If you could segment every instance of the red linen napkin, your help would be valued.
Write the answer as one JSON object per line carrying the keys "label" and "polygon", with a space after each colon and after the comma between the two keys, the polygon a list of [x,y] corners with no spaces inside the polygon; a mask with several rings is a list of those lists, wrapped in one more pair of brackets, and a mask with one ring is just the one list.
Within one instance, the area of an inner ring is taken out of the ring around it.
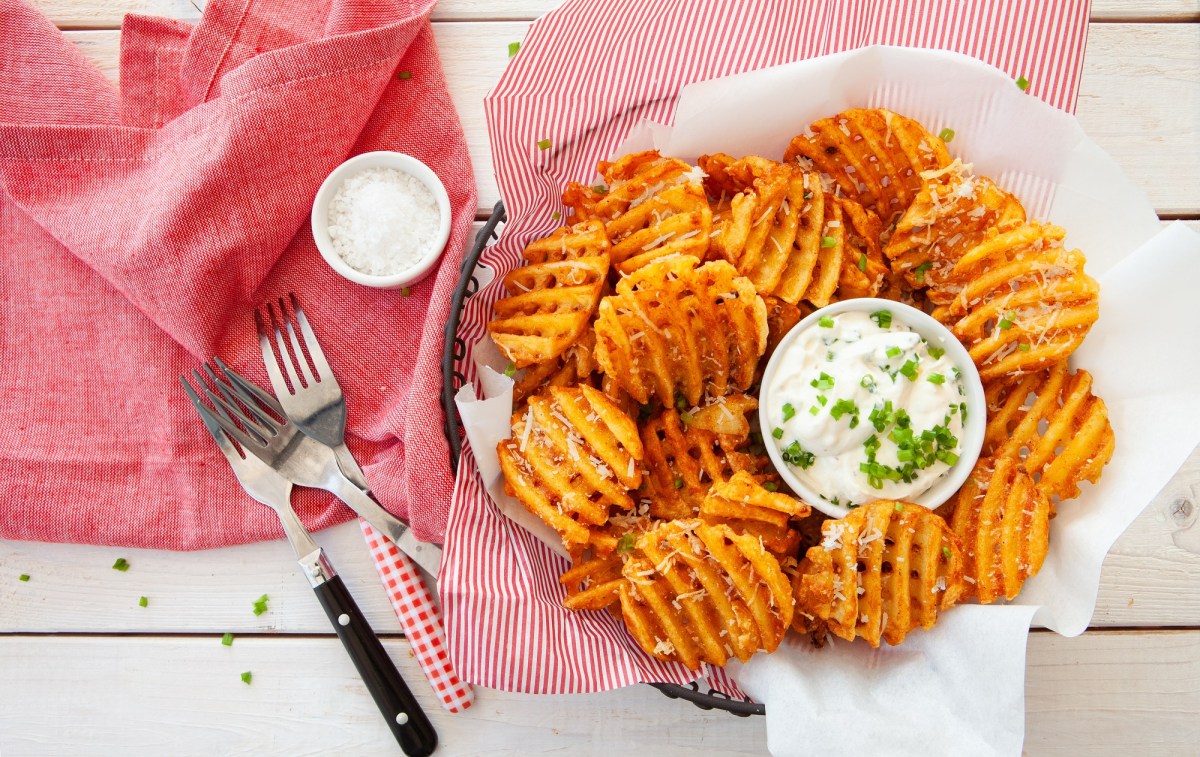
{"label": "red linen napkin", "polygon": [[[212,0],[198,26],[131,15],[124,20],[119,92],[44,17],[19,0],[6,4],[0,31],[0,242],[3,334],[0,349],[0,478],[8,488],[0,508],[0,537],[192,550],[275,537],[281,532],[274,514],[248,500],[182,392],[177,378],[216,354],[261,384],[269,386],[254,332],[253,307],[292,290],[303,303],[349,403],[349,442],[385,508],[410,519],[419,538],[441,541],[452,487],[438,395],[443,324],[477,198],[464,138],[444,81],[428,18],[432,1],[335,0],[301,3]],[[366,288],[338,278],[318,256],[307,224],[313,198],[324,176],[351,154],[379,149],[407,152],[429,163],[447,187],[455,217],[441,267],[405,295]],[[293,500],[309,528],[322,528],[349,517],[349,512],[324,493],[304,490]]]}
{"label": "red linen napkin", "polygon": [[[620,3],[572,0],[532,25],[519,53],[485,103],[497,177],[510,219],[498,243],[483,258],[501,275],[519,264],[522,245],[553,230],[566,212],[560,198],[567,181],[593,182],[597,160],[612,158],[629,130],[644,118],[670,124],[679,90],[686,84],[876,44],[943,49],[969,54],[1030,83],[1029,92],[1068,112],[1074,108],[1086,37],[1089,5],[1085,0],[1015,3],[1002,0],[872,0],[776,2],[749,0],[642,0]],[[599,691],[643,681],[689,682],[696,676],[681,665],[661,662],[645,654],[616,619],[605,613],[567,611],[560,605],[566,592],[557,579],[569,565],[532,535],[505,517],[487,496],[469,451],[459,470],[440,583],[451,655],[463,680],[503,690],[554,694]],[[501,276],[468,302],[459,334],[469,346],[484,338],[492,304],[502,293]],[[708,684],[730,696],[742,695],[722,670],[706,672]],[[472,381],[476,370],[469,355],[461,367]],[[540,140],[549,140],[554,150],[539,150]]]}

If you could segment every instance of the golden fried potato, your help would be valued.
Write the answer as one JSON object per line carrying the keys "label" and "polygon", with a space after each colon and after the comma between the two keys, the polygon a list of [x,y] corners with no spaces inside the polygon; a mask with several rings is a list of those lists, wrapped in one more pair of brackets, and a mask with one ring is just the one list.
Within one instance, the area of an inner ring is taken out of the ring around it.
{"label": "golden fried potato", "polygon": [[963,285],[953,274],[955,264],[967,251],[999,233],[1010,230],[1026,221],[1024,208],[1014,196],[1001,189],[988,178],[970,176],[961,161],[956,160],[944,170],[922,173],[922,186],[914,201],[898,222],[883,251],[895,271],[903,275],[912,288],[925,288],[929,301],[940,305],[949,304],[961,290]]}
{"label": "golden fried potato", "polygon": [[699,265],[697,258],[677,254],[644,267],[618,282],[615,295],[602,298],[595,326],[597,341],[596,357],[602,371],[642,405],[655,396],[665,403],[672,403],[678,390],[690,405],[697,405],[705,392],[718,397],[734,389],[746,390],[753,379],[757,360],[767,346],[766,306],[748,279],[737,276],[734,267],[721,260]]}
{"label": "golden fried potato", "polygon": [[592,375],[597,369],[594,357],[595,341],[594,330],[585,328],[578,340],[559,356],[551,360],[533,364],[525,368],[515,377],[513,405],[516,409],[523,408],[526,398],[550,386],[572,386],[582,384],[591,384]]}
{"label": "golden fried potato", "polygon": [[980,603],[987,604],[1002,598],[1010,600],[1017,596],[1025,581],[1040,570],[1049,546],[1049,523],[1052,513],[1052,506],[1047,496],[1040,490],[1014,457],[980,458],[968,480],[947,506],[952,509],[949,525],[962,542],[964,554],[964,598],[977,597]]}
{"label": "golden fried potato", "polygon": [[834,117],[815,121],[810,127],[810,132],[793,138],[785,154],[785,163],[797,162],[804,168],[818,171],[838,188],[838,196],[849,198],[873,211],[887,224],[905,211],[919,191],[921,172],[945,168],[951,161],[945,144],[914,120],[883,109],[850,109]]}
{"label": "golden fried potato", "polygon": [[591,558],[577,563],[560,576],[560,582],[566,587],[567,595],[563,601],[563,606],[570,610],[604,610],[620,603],[620,587],[625,581],[622,573],[623,561],[621,556],[614,552],[604,556]]}
{"label": "golden fried potato", "polygon": [[601,222],[590,221],[559,229],[549,237],[532,242],[523,253],[528,263],[505,276],[504,284],[509,295],[495,303],[495,316],[488,324],[488,330],[496,344],[514,365],[519,368],[554,360],[572,345],[586,328],[597,306],[608,271],[610,244]]}
{"label": "golden fried potato", "polygon": [[586,385],[572,388],[552,387],[529,399],[524,413],[513,414],[513,437],[498,443],[497,452],[508,492],[561,535],[568,551],[577,552],[587,547],[598,527],[608,523],[611,508],[629,511],[635,506],[629,492],[641,486],[643,448],[634,422],[600,391]]}
{"label": "golden fried potato", "polygon": [[819,228],[815,266],[811,273],[810,282],[802,296],[816,308],[824,307],[832,301],[839,285],[846,256],[847,236],[844,222],[845,216],[842,205],[833,194],[825,194],[822,200],[825,215],[823,223]]}
{"label": "golden fried potato", "polygon": [[938,612],[955,605],[963,591],[963,553],[958,539],[940,516],[919,505],[881,499],[858,508],[842,519],[826,521],[822,527],[824,540],[807,551],[795,581],[797,630],[813,633],[819,638],[827,631],[850,642],[860,636],[877,648],[881,639],[892,645],[900,644],[910,631],[919,626],[927,630],[935,623]]}
{"label": "golden fried potato", "polygon": [[686,254],[701,260],[707,254],[712,230],[712,213],[703,191],[698,183],[688,183],[658,191],[640,204],[608,223],[606,227],[613,242],[612,253],[613,265],[619,273],[628,274],[655,260],[677,254]]}
{"label": "golden fried potato", "polygon": [[[766,455],[753,455],[747,452],[749,423],[746,434],[718,434],[683,421],[681,413],[674,408],[667,408],[641,423],[640,430],[644,453],[643,466],[646,472],[640,494],[649,505],[649,515],[662,519],[694,518],[698,513],[702,502],[714,481],[722,481],[742,470],[757,474],[769,470],[770,464]],[[744,414],[756,406],[753,398],[740,395],[750,402],[731,400],[733,396],[725,398],[724,408]]]}
{"label": "golden fried potato", "polygon": [[953,275],[967,282],[952,304],[935,308],[933,315],[947,325],[968,349],[984,381],[1008,374],[1033,371],[1069,356],[1081,342],[1098,316],[1098,283],[1084,272],[1084,257],[1078,250],[1070,251],[1061,244],[1065,233],[1060,227],[1029,223],[989,239],[965,253],[955,266]]}
{"label": "golden fried potato", "polygon": [[1047,496],[1068,499],[1079,495],[1079,483],[1084,480],[1096,483],[1115,449],[1115,439],[1104,402],[1091,393],[1092,376],[1085,370],[1070,372],[1064,358],[1043,370],[1021,376],[985,382],[988,416],[983,453],[1003,457],[1023,458],[1023,467],[1034,476],[1038,486]]}
{"label": "golden fried potato", "polygon": [[792,591],[777,559],[766,551],[756,538],[738,534],[724,526],[710,526],[694,520],[664,522],[638,538],[635,556],[625,563],[623,571],[626,582],[620,586],[622,615],[630,633],[645,651],[661,660],[679,661],[695,671],[703,661],[722,667],[732,656],[744,661],[759,650],[774,651],[793,619]]}
{"label": "golden fried potato", "polygon": [[726,480],[714,482],[700,507],[699,516],[707,523],[727,525],[737,533],[749,535],[759,539],[766,549],[780,559],[790,556],[795,557],[800,541],[800,533],[791,526],[791,521],[801,519],[811,514],[811,507],[789,495],[777,491],[778,477],[773,475],[755,476],[746,471],[738,471]]}
{"label": "golden fried potato", "polygon": [[641,203],[661,189],[682,182],[692,182],[693,167],[683,161],[664,157],[654,149],[625,155],[612,162],[601,161],[596,168],[605,183],[592,186],[584,186],[572,181],[564,193],[563,202],[574,210],[576,220],[598,219],[607,223],[627,212],[630,207]]}
{"label": "golden fried potato", "polygon": [[[723,198],[717,201],[718,215],[714,219],[713,252],[736,266],[741,273],[754,281],[760,292],[769,293],[777,282],[794,240],[796,223],[802,205],[791,201],[801,199],[802,193],[793,192],[793,183],[799,186],[799,173],[790,166],[756,156],[750,156],[736,160],[724,154],[700,156],[698,163],[706,174],[704,185],[709,196]],[[725,197],[730,198],[726,209]]]}
{"label": "golden fried potato", "polygon": [[879,242],[882,226],[878,216],[852,200],[842,198],[837,201],[841,207],[844,232],[839,238],[842,261],[836,293],[838,299],[873,297],[879,294],[891,272],[884,259]]}

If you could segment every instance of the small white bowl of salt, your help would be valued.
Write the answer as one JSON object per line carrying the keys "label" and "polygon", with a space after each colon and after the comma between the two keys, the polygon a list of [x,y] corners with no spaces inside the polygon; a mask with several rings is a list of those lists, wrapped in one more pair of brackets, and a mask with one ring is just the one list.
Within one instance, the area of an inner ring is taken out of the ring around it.
{"label": "small white bowl of salt", "polygon": [[451,214],[448,195],[441,181],[429,167],[414,157],[396,152],[378,151],[359,155],[344,162],[327,177],[316,194],[311,219],[313,235],[320,254],[335,271],[350,281],[375,288],[403,288],[418,282],[432,271],[445,248],[449,235]]}

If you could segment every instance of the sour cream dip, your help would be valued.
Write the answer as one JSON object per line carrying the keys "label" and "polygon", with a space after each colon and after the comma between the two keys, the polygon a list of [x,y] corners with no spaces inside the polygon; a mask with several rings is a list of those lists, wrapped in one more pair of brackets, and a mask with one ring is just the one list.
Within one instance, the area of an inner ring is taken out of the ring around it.
{"label": "sour cream dip", "polygon": [[[838,517],[853,507],[878,499],[914,501],[933,507],[954,493],[973,465],[981,444],[985,409],[978,375],[964,349],[946,329],[921,312],[890,300],[848,300],[810,315],[785,337],[770,360],[761,385],[759,414],[764,440],[778,470],[799,495],[817,506],[828,505]],[[960,480],[935,503],[925,495],[948,479],[952,470],[962,473]]]}

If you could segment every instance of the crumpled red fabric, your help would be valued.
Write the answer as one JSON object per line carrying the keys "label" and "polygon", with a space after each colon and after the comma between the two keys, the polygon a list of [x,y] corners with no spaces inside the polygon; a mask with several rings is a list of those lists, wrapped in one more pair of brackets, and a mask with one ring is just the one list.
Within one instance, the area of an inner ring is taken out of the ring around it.
{"label": "crumpled red fabric", "polygon": [[[433,1],[323,0],[303,3],[212,0],[199,24],[128,15],[122,28],[119,90],[25,0],[8,1],[0,25],[0,479],[0,538],[195,550],[279,537],[276,516],[246,496],[184,394],[177,379],[214,355],[269,387],[255,335],[253,307],[290,291],[299,295],[346,396],[349,410],[348,442],[382,505],[409,521],[420,539],[442,541],[452,484],[439,400],[443,326],[477,200],[464,137],[444,80],[429,20]],[[439,268],[410,292],[375,290],[342,280],[319,258],[307,223],[314,194],[327,173],[352,154],[381,148],[409,153],[429,164],[447,186],[454,215],[450,240]],[[308,527],[320,529],[350,517],[350,512],[325,493],[299,489],[292,499]]]}

